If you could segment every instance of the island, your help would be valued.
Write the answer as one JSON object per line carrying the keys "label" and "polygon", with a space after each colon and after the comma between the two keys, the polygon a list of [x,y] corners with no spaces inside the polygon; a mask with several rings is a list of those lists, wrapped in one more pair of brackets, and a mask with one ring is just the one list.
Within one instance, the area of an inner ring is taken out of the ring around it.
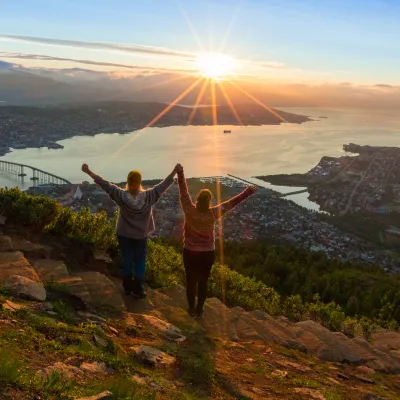
{"label": "island", "polygon": [[244,126],[277,125],[284,123],[291,123],[300,124],[305,122],[312,121],[308,116],[294,114],[275,109],[270,110],[257,104],[243,104],[235,106],[236,111],[240,118],[240,122],[229,106],[222,105],[216,107],[217,122],[215,121],[213,107],[209,106],[203,106],[195,108],[175,105],[163,114],[168,105],[163,103],[129,102],[98,102],[92,103],[39,106],[35,107],[21,106],[0,106],[0,157],[13,149],[45,147],[53,149],[62,148],[56,141],[70,138],[74,136],[91,135],[102,133],[118,133],[123,134],[142,129],[149,125],[156,127],[163,127],[191,125],[204,126],[211,125],[215,122],[219,125]]}

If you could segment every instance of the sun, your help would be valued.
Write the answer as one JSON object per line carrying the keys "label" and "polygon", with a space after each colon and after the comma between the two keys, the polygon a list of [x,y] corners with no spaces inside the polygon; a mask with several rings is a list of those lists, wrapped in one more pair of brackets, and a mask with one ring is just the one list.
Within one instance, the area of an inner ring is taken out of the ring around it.
{"label": "sun", "polygon": [[234,73],[235,68],[236,64],[233,58],[223,54],[215,53],[204,53],[198,57],[196,61],[198,69],[202,76],[209,79],[218,80],[222,79]]}

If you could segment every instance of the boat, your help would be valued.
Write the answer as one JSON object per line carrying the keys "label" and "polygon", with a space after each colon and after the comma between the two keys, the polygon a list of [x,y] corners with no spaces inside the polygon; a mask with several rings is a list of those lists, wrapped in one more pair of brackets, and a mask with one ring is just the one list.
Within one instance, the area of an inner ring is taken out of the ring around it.
{"label": "boat", "polygon": [[225,130],[223,131],[224,133],[225,134],[231,133],[231,130]]}

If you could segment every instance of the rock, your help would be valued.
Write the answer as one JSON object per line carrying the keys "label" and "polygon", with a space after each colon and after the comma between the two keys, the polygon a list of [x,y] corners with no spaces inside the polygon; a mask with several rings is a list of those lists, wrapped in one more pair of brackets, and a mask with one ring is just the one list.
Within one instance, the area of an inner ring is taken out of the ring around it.
{"label": "rock", "polygon": [[182,342],[186,340],[186,337],[182,335],[180,329],[169,323],[158,318],[154,316],[148,315],[142,315],[141,317],[156,330],[158,330],[166,339],[177,342]]}
{"label": "rock", "polygon": [[13,245],[12,241],[10,237],[5,235],[0,235],[0,252],[5,252],[12,251],[13,249]]}
{"label": "rock", "polygon": [[369,393],[365,394],[362,398],[362,400],[384,400],[383,398],[375,394],[371,393]]}
{"label": "rock", "polygon": [[114,372],[113,368],[108,368],[104,362],[97,362],[89,363],[83,362],[80,366],[81,370],[86,371],[84,372],[96,373],[113,374]]}
{"label": "rock", "polygon": [[142,346],[135,347],[134,350],[141,361],[145,364],[152,366],[157,366],[164,365],[168,366],[173,364],[176,362],[176,358],[169,355],[159,350],[149,346],[140,345]]}
{"label": "rock", "polygon": [[360,373],[366,375],[371,375],[375,373],[375,370],[364,365],[360,366],[359,366],[355,369]]}
{"label": "rock", "polygon": [[42,281],[46,283],[59,281],[60,279],[64,279],[69,277],[69,273],[65,265],[62,261],[47,259],[40,259],[33,262],[33,266],[39,277]]}
{"label": "rock", "polygon": [[5,310],[11,311],[13,312],[26,308],[26,306],[22,304],[17,303],[7,300],[2,304],[0,306]]}
{"label": "rock", "polygon": [[122,296],[111,280],[104,275],[98,272],[88,271],[90,272],[84,272],[79,275],[83,282],[86,286],[91,298],[91,303],[95,306],[101,306],[114,309],[114,311],[121,312],[126,310],[126,306]]}
{"label": "rock", "polygon": [[307,399],[324,400],[326,400],[324,396],[318,390],[306,388],[296,388],[294,389],[296,393],[307,396]]}
{"label": "rock", "polygon": [[8,278],[4,284],[4,287],[10,291],[13,294],[19,297],[24,298],[31,300],[38,301],[44,301],[46,298],[46,292],[42,284],[25,277],[16,275],[13,275]]}
{"label": "rock", "polygon": [[91,297],[89,292],[82,278],[75,276],[61,279],[57,282],[61,285],[64,285],[67,292],[81,300],[85,304],[91,304]]}
{"label": "rock", "polygon": [[111,326],[107,325],[107,329],[112,333],[118,336],[119,335],[119,331],[115,328]]}
{"label": "rock", "polygon": [[12,275],[16,275],[25,277],[30,279],[34,281],[40,282],[38,275],[21,252],[17,251],[11,252],[0,252],[0,285],[4,284],[8,277]]}
{"label": "rock", "polygon": [[278,369],[274,371],[271,374],[271,376],[280,378],[284,378],[287,377],[288,373],[287,371],[283,371]]}
{"label": "rock", "polygon": [[337,375],[337,377],[343,380],[348,380],[351,378],[346,375],[340,372],[338,372]]}
{"label": "rock", "polygon": [[349,345],[350,339],[349,339],[343,335],[341,336],[336,335],[324,327],[313,321],[309,320],[294,324],[294,330],[300,328],[296,333],[298,340],[304,344],[307,349],[307,352],[314,355],[323,360],[335,362],[359,364],[362,362],[362,357],[353,350]]}
{"label": "rock", "polygon": [[44,302],[37,305],[36,310],[41,311],[53,311],[53,307],[52,303],[47,301],[48,302]]}
{"label": "rock", "polygon": [[94,314],[89,313],[80,311],[80,312],[77,313],[80,317],[85,319],[89,319],[93,321],[98,321],[96,322],[102,323],[106,322],[106,319],[103,318]]}
{"label": "rock", "polygon": [[33,243],[25,239],[22,239],[18,237],[13,237],[13,244],[14,250],[20,251],[29,259],[33,259],[50,258],[52,253],[52,249],[48,246],[36,243]]}
{"label": "rock", "polygon": [[285,367],[290,367],[298,371],[303,372],[307,372],[311,371],[311,368],[307,367],[308,366],[303,365],[293,362],[282,361],[278,363]]}
{"label": "rock", "polygon": [[105,339],[96,334],[93,334],[93,339],[97,345],[98,345],[103,348],[107,348],[108,346],[108,341]]}
{"label": "rock", "polygon": [[366,376],[362,375],[357,375],[359,374],[355,375],[355,378],[362,382],[370,384],[375,384],[375,381],[374,381]]}
{"label": "rock", "polygon": [[363,338],[359,337],[352,339],[349,343],[353,350],[359,354],[362,358],[365,365],[377,371],[384,373],[391,373],[396,374],[400,373],[400,360],[394,358],[391,354],[392,351],[386,351],[370,343]]}
{"label": "rock", "polygon": [[112,399],[114,398],[112,393],[108,391],[106,391],[97,395],[76,399],[79,400],[107,400]]}
{"label": "rock", "polygon": [[6,224],[7,217],[6,217],[2,215],[0,215],[0,225],[5,226],[3,225],[7,225]]}
{"label": "rock", "polygon": [[71,380],[72,380],[78,377],[82,376],[82,371],[78,368],[74,366],[68,365],[64,363],[60,362],[56,362],[56,363],[38,372],[41,376],[46,377],[50,375],[53,371],[62,374],[66,379]]}
{"label": "rock", "polygon": [[112,260],[106,253],[96,250],[95,250],[93,254],[93,258],[89,261],[88,269],[92,271],[96,271],[103,274],[106,274],[108,270],[109,265],[111,265],[113,261]]}

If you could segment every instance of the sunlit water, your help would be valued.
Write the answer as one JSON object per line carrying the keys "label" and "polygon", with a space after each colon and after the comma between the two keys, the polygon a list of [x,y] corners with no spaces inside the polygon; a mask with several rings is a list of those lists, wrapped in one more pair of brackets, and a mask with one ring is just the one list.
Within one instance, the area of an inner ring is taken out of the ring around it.
{"label": "sunlit water", "polygon": [[[75,183],[88,179],[80,170],[82,162],[87,162],[92,170],[113,181],[123,181],[130,169],[141,169],[145,179],[165,177],[177,162],[183,163],[187,177],[196,177],[222,175],[227,173],[247,179],[259,175],[290,173],[304,173],[317,164],[322,156],[343,156],[343,144],[351,142],[364,145],[400,146],[400,115],[393,111],[369,110],[365,111],[353,110],[285,108],[285,111],[306,115],[318,120],[299,125],[295,124],[283,124],[278,126],[241,127],[233,126],[148,128],[125,135],[115,134],[101,134],[94,136],[79,136],[58,142],[64,146],[64,150],[33,149],[15,150],[0,159],[27,164],[63,177]],[[293,200],[309,208],[319,209],[314,203],[308,201],[307,194],[294,195]],[[17,186],[18,182],[4,172],[0,172],[0,186]],[[224,134],[223,129],[232,129],[232,134]],[[28,187],[31,183],[28,178],[22,188]],[[287,192],[287,187],[278,189]],[[319,119],[325,115],[328,119]]]}

